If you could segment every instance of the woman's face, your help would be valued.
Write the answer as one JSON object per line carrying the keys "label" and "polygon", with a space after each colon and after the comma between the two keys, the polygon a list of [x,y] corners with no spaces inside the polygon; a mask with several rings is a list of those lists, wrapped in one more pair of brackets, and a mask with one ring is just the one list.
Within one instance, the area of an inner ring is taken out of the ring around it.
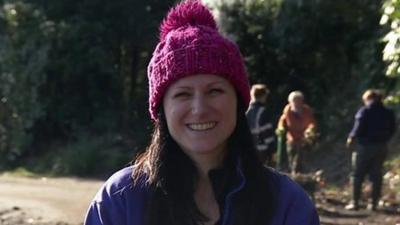
{"label": "woman's face", "polygon": [[169,131],[172,137],[187,155],[194,160],[200,157],[221,157],[225,152],[228,137],[232,134],[236,126],[237,112],[237,100],[236,93],[230,82],[220,76],[204,74],[200,74],[179,79],[168,88],[163,100],[163,106]]}

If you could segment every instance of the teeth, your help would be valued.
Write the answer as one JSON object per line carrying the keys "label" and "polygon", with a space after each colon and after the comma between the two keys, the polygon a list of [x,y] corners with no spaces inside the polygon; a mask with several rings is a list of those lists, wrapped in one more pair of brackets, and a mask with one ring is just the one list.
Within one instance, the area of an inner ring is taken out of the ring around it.
{"label": "teeth", "polygon": [[213,128],[216,124],[216,122],[209,122],[205,123],[196,123],[188,124],[189,128],[193,130],[201,131],[206,130]]}

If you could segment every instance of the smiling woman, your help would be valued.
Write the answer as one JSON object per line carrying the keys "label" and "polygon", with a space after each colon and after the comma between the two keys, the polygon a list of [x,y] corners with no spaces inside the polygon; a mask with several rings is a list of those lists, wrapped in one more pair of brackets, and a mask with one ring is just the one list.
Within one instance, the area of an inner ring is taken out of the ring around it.
{"label": "smiling woman", "polygon": [[249,84],[243,60],[238,48],[235,44],[221,35],[209,10],[198,1],[190,0],[179,4],[171,10],[161,26],[161,39],[154,52],[148,68],[149,88],[149,110],[155,126],[153,136],[150,144],[144,153],[134,160],[133,165],[115,173],[102,187],[91,204],[85,220],[86,225],[218,225],[319,225],[317,212],[311,201],[301,188],[287,177],[263,166],[258,159],[245,114],[250,98]]}

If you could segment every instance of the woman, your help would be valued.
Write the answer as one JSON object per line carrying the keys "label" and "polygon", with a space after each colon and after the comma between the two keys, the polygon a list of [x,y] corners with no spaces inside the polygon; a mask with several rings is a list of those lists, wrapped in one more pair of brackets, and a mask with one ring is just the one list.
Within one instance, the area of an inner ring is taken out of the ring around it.
{"label": "woman", "polygon": [[249,102],[249,86],[242,57],[236,45],[222,36],[218,31],[214,20],[209,10],[198,1],[187,1],[179,4],[171,10],[161,26],[160,42],[157,46],[148,68],[149,88],[149,110],[155,125],[152,141],[146,151],[134,161],[133,166],[123,169],[112,176],[100,190],[91,204],[85,220],[85,225],[192,225],[196,224],[213,225],[217,224],[230,225],[279,225],[283,224],[310,225],[319,224],[317,214],[310,200],[300,187],[288,178],[262,166],[257,157],[245,115]]}

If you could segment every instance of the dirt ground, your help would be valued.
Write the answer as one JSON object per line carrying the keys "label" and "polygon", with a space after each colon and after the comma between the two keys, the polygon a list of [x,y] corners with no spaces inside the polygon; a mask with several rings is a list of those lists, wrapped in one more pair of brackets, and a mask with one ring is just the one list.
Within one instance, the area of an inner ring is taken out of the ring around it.
{"label": "dirt ground", "polygon": [[[7,175],[0,175],[0,225],[78,225],[82,224],[85,212],[91,200],[103,181],[77,179],[73,178],[27,178],[15,177]],[[315,200],[321,219],[321,225],[400,225],[400,210],[399,206],[383,207],[377,212],[371,212],[364,209],[357,211],[348,211],[343,209],[346,203],[340,195],[340,193],[320,191],[315,194]]]}
{"label": "dirt ground", "polygon": [[71,178],[29,178],[15,177],[7,175],[0,175],[0,225],[23,225],[27,224],[54,225],[73,225],[82,224],[85,213],[90,202],[103,181],[86,180]]}
{"label": "dirt ground", "polygon": [[316,204],[320,217],[321,225],[400,225],[400,208],[398,204],[390,205],[381,205],[377,211],[371,211],[366,208],[366,203],[363,204],[361,209],[357,211],[353,211],[345,210],[344,208],[347,203],[343,198],[338,192],[334,193],[320,193],[316,193]]}

